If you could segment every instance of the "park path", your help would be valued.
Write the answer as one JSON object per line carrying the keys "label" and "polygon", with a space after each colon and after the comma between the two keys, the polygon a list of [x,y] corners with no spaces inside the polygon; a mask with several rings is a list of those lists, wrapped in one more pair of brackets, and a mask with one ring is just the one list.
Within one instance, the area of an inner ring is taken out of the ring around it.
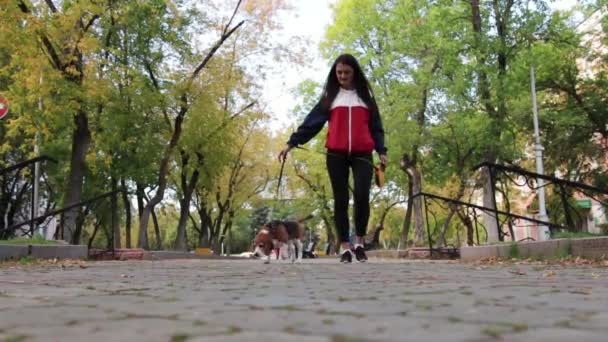
{"label": "park path", "polygon": [[342,265],[331,259],[316,259],[297,265],[274,263],[267,266],[256,260],[185,260],[97,262],[0,267],[0,341],[282,341],[544,341],[607,341],[608,331],[608,267],[579,265],[571,266],[536,264],[479,264],[439,261],[372,260],[365,264]]}

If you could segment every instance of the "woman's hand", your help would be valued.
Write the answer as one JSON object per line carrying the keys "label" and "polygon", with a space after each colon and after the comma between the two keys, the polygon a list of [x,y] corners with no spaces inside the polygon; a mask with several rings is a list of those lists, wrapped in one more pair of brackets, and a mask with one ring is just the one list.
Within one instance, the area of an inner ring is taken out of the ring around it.
{"label": "woman's hand", "polygon": [[382,154],[378,157],[380,158],[380,163],[385,166],[386,166],[387,162],[387,158],[386,154]]}
{"label": "woman's hand", "polygon": [[282,150],[281,150],[278,156],[279,162],[283,162],[286,160],[288,152],[292,149],[292,146],[288,145]]}

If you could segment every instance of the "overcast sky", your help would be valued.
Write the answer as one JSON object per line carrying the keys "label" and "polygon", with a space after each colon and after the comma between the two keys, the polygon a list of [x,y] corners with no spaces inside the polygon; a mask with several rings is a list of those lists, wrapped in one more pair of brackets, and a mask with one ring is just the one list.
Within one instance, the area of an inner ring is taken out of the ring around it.
{"label": "overcast sky", "polygon": [[283,129],[290,124],[293,117],[290,113],[296,102],[291,92],[298,84],[308,78],[318,81],[323,80],[327,73],[327,66],[329,62],[321,59],[318,46],[323,37],[331,18],[330,4],[334,4],[336,0],[290,0],[289,3],[293,6],[292,10],[281,13],[280,20],[283,26],[281,34],[276,38],[284,42],[295,36],[305,37],[309,42],[307,58],[311,64],[307,66],[288,64],[290,65],[275,65],[274,77],[270,78],[266,85],[264,92],[264,98],[273,117],[271,126],[274,130]]}
{"label": "overcast sky", "polygon": [[[273,118],[270,126],[275,130],[286,129],[292,122],[293,116],[289,113],[297,101],[290,93],[299,83],[308,78],[321,83],[327,75],[329,61],[322,59],[318,52],[318,47],[332,18],[330,7],[336,0],[291,0],[294,9],[284,13],[280,17],[284,28],[278,39],[287,39],[293,36],[302,36],[310,40],[309,55],[311,67],[304,67],[297,65],[275,65],[275,75],[267,82],[264,92],[264,99]],[[551,4],[554,9],[569,9],[575,4],[577,0],[556,0]]]}

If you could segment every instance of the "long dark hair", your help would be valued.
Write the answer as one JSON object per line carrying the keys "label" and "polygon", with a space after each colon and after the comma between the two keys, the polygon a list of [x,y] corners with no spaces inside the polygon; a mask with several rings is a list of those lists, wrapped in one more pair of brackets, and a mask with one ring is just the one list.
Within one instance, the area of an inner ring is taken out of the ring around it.
{"label": "long dark hair", "polygon": [[350,66],[353,70],[353,85],[358,95],[368,107],[371,110],[377,111],[376,104],[373,98],[373,93],[368,81],[363,72],[358,62],[354,56],[350,54],[342,54],[336,58],[328,74],[323,90],[321,103],[326,110],[330,108],[331,105],[339,92],[340,86],[336,73],[336,67],[338,63]]}

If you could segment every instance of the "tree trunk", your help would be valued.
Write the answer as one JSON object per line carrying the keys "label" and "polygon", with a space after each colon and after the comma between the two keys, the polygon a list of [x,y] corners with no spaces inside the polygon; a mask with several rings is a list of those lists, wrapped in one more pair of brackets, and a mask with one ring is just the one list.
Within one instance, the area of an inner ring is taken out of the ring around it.
{"label": "tree trunk", "polygon": [[176,239],[174,245],[174,249],[183,251],[187,250],[186,231],[187,224],[190,212],[190,205],[195,187],[198,181],[199,175],[199,171],[198,167],[200,167],[202,163],[202,155],[197,153],[197,161],[196,165],[197,167],[193,172],[189,180],[187,177],[187,166],[190,158],[186,152],[182,149],[181,154],[182,161],[181,184],[183,193],[183,197],[180,201],[180,214],[177,229]]}
{"label": "tree trunk", "polygon": [[125,211],[126,220],[125,224],[126,244],[126,248],[131,248],[131,205],[127,191],[126,183],[124,178],[121,179],[122,194],[122,198]]}
{"label": "tree trunk", "polygon": [[149,247],[148,230],[147,232],[148,227],[148,223],[151,213],[153,209],[150,205],[149,201],[147,206],[146,204],[143,209],[142,214],[140,218],[138,240],[137,247],[147,250],[151,249]]}
{"label": "tree trunk", "polygon": [[475,233],[473,224],[470,217],[465,213],[460,210],[457,210],[457,214],[459,217],[462,223],[465,225],[467,234],[467,245],[470,246],[474,246],[475,244]]}
{"label": "tree trunk", "polygon": [[198,247],[203,248],[210,248],[210,228],[212,223],[210,217],[206,211],[204,207],[197,209],[201,224],[200,229]]}
{"label": "tree trunk", "polygon": [[[403,223],[402,233],[400,239],[400,245],[407,249],[409,246],[409,235],[411,224],[411,220],[413,208],[413,198],[412,183],[411,179],[408,182],[408,198],[406,212],[405,217]],[[410,179],[409,173],[407,173]]]}
{"label": "tree trunk", "polygon": [[[423,245],[426,243],[425,238],[425,231],[423,211],[422,200],[422,196],[417,196],[413,201],[414,230],[415,236],[414,241],[416,245]],[[412,168],[411,172],[413,173],[412,181],[412,192],[415,194],[421,192],[422,183],[421,178],[421,174],[416,168]]]}
{"label": "tree trunk", "polygon": [[[422,191],[422,185],[421,174],[416,167],[416,160],[415,156],[417,148],[414,148],[412,152],[413,158],[410,158],[407,154],[403,154],[400,164],[400,168],[407,174],[408,178],[408,211],[413,211],[414,223],[414,245],[421,246],[425,244],[425,234],[424,219],[422,207],[422,196],[412,197]],[[402,232],[402,238],[408,239],[406,234],[409,234],[409,225],[410,217],[406,211],[406,218],[404,221],[404,229]]]}
{"label": "tree trunk", "polygon": [[[82,228],[84,224],[86,217],[90,211],[88,208],[83,211],[79,212],[75,222],[76,226],[75,235],[73,235],[73,239],[76,241],[80,241],[81,236],[82,232]],[[105,221],[104,224],[106,223]]]}
{"label": "tree trunk", "polygon": [[337,251],[339,250],[339,244],[340,244],[334,233],[333,225],[331,221],[327,215],[324,214],[321,216],[324,223],[325,223],[327,236],[327,241],[329,248],[328,255],[332,255],[333,254]]}
{"label": "tree trunk", "polygon": [[201,224],[201,231],[199,235],[199,238],[198,247],[203,248],[210,248],[209,233],[209,228],[207,224]]}
{"label": "tree trunk", "polygon": [[[174,149],[177,145],[181,136],[182,130],[182,126],[185,116],[189,109],[190,105],[187,98],[186,93],[183,93],[179,99],[180,103],[180,108],[175,118],[172,136],[164,152],[163,158],[161,161],[158,174],[158,188],[156,194],[148,203],[144,209],[142,215],[140,222],[140,232],[138,240],[138,246],[145,249],[148,245],[147,228],[150,214],[154,208],[163,198],[167,183],[167,176],[169,169],[169,164]],[[203,68],[205,68],[209,61],[223,44],[245,21],[242,21],[229,30],[227,25],[220,38],[211,48],[201,63],[195,69],[189,79],[191,81],[198,77]],[[241,2],[239,1],[235,9],[234,14],[238,9]]]}
{"label": "tree trunk", "polygon": [[[492,189],[494,185],[493,180],[490,176],[489,167],[483,167],[481,171],[483,186],[483,206],[492,210],[496,209]],[[499,241],[499,228],[497,224],[497,220],[496,215],[492,212],[485,210],[483,212],[483,218],[487,233],[487,242],[491,243]]]}
{"label": "tree trunk", "polygon": [[[459,157],[458,166],[461,171],[459,171],[460,184],[456,195],[455,200],[460,201],[464,195],[466,187],[466,177],[462,170],[465,170],[465,160],[470,154],[468,152],[462,160]],[[450,223],[454,215],[458,209],[458,206],[455,204],[450,204],[450,211],[442,227],[440,236],[436,246],[445,246],[447,242],[446,239],[446,233]],[[460,151],[457,151],[457,156],[461,156]]]}
{"label": "tree trunk", "polygon": [[234,218],[235,213],[234,209],[230,209],[225,223],[220,238],[220,244],[224,242],[228,233],[230,232],[232,224],[233,216]]}
{"label": "tree trunk", "polygon": [[162,244],[162,238],[158,221],[155,211],[153,210],[151,214],[153,221],[154,230],[156,239],[156,248],[157,250],[161,250],[163,249]]}
{"label": "tree trunk", "polygon": [[144,186],[137,182],[136,187],[137,206],[138,212],[138,217],[141,217],[143,212],[144,204],[144,196],[145,198],[144,190]]}
{"label": "tree trunk", "polygon": [[[112,218],[111,222],[114,238],[114,243],[113,241],[114,248],[121,248],[121,236],[118,207],[118,203],[117,192],[111,196],[111,208]],[[112,191],[118,191],[118,182],[116,178],[112,177],[111,181],[112,185]]]}
{"label": "tree trunk", "polygon": [[446,219],[443,225],[442,226],[440,235],[436,243],[436,246],[439,247],[446,246],[447,241],[446,240],[446,233],[450,223],[456,211],[456,206],[455,205],[451,206],[450,205],[450,210]]}
{"label": "tree trunk", "polygon": [[[64,207],[78,203],[82,200],[83,181],[86,170],[86,156],[91,140],[91,134],[88,125],[88,119],[87,114],[81,110],[74,118],[75,127],[73,133],[70,165],[70,169],[68,177],[68,182],[64,196]],[[76,207],[64,213],[61,230],[62,234],[61,238],[66,241],[73,244],[79,244],[80,230],[76,222],[81,208]]]}
{"label": "tree trunk", "polygon": [[191,198],[191,194],[187,198],[185,197],[179,201],[180,203],[180,214],[177,228],[177,232],[176,239],[174,243],[174,250],[187,251],[186,235],[186,231],[187,223],[189,216],[189,207]]}

